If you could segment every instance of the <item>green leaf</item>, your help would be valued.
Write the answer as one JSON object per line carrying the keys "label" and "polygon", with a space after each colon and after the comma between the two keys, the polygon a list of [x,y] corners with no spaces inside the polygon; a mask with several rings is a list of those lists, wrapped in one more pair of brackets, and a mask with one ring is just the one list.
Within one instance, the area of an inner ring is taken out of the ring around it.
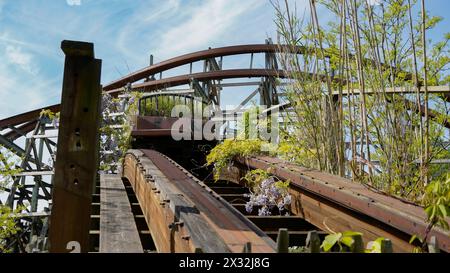
{"label": "green leaf", "polygon": [[420,239],[415,233],[411,238],[409,242],[411,245],[415,240],[419,240],[420,243],[422,243],[422,239]]}
{"label": "green leaf", "polygon": [[324,251],[327,252],[337,243],[342,236],[342,234],[340,233],[334,233],[336,234],[331,234],[327,235],[322,243],[321,248],[323,248]]}
{"label": "green leaf", "polygon": [[447,210],[445,206],[446,205],[441,204],[438,206],[442,214],[442,215],[444,218],[447,217]]}
{"label": "green leaf", "polygon": [[359,232],[351,231],[346,231],[341,234],[344,236],[351,236],[360,235],[362,236],[363,234]]}
{"label": "green leaf", "polygon": [[352,237],[348,236],[345,236],[341,238],[340,242],[349,247],[350,248],[351,248],[354,242],[354,239]]}
{"label": "green leaf", "polygon": [[[365,252],[372,253],[381,253],[381,242],[385,239],[381,237],[379,238],[378,238],[374,241],[369,242],[368,245],[368,249],[365,250]],[[369,247],[370,245],[370,249]]]}

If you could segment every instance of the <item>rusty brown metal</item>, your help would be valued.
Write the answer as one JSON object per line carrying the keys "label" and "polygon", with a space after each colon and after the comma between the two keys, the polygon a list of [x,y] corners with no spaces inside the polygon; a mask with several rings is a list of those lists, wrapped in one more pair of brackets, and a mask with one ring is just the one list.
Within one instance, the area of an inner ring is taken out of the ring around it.
{"label": "rusty brown metal", "polygon": [[206,218],[219,235],[229,247],[232,252],[241,252],[244,246],[249,242],[252,244],[252,251],[265,253],[274,251],[274,246],[272,241],[258,228],[239,213],[218,195],[217,195],[203,183],[195,179],[193,175],[166,156],[153,150],[142,150],[147,157],[151,159],[154,163],[162,172],[166,174],[170,181],[173,181],[178,188],[191,200],[195,203],[195,205]]}
{"label": "rusty brown metal", "polygon": [[[187,64],[201,60],[223,56],[235,55],[239,54],[260,53],[264,52],[269,53],[278,52],[283,50],[287,50],[291,51],[290,47],[271,44],[254,44],[250,45],[242,45],[223,47],[205,50],[187,54],[173,58],[145,68],[130,74],[117,80],[105,85],[103,90],[108,91],[125,86],[127,83],[131,83],[172,68]],[[303,48],[299,47],[297,49],[297,53],[303,52]]]}
{"label": "rusty brown metal", "polygon": [[14,126],[37,119],[42,110],[50,110],[53,112],[59,112],[60,106],[60,104],[54,104],[56,105],[52,105],[34,110],[24,113],[20,114],[0,120],[0,130],[7,128],[9,126]]}
{"label": "rusty brown metal", "polygon": [[[126,84],[135,82],[169,69],[206,59],[240,54],[261,53],[266,53],[287,52],[295,54],[302,54],[309,50],[313,53],[312,49],[307,49],[304,47],[299,46],[295,47],[286,45],[270,44],[252,44],[248,45],[240,45],[223,47],[211,49],[190,53],[172,58],[162,62],[147,67],[123,77],[104,86],[104,91],[110,91],[125,86]],[[375,65],[374,61],[369,59],[365,59],[365,62]],[[406,73],[410,78],[412,73],[406,72]],[[382,64],[383,67],[389,68],[390,66]],[[396,71],[398,70],[394,67],[390,67]],[[328,57],[331,55],[327,54],[324,56]],[[352,58],[355,56],[351,55],[349,56]]]}
{"label": "rusty brown metal", "polygon": [[[284,71],[280,70],[256,69],[234,69],[232,70],[224,70],[204,72],[189,74],[166,78],[165,79],[150,81],[143,83],[132,85],[132,90],[138,90],[147,91],[177,86],[191,83],[190,82],[192,78],[200,81],[214,80],[218,80],[234,78],[261,77],[276,77],[285,78],[290,75]],[[106,92],[112,95],[116,95],[124,90],[121,87],[116,89],[111,89]]]}
{"label": "rusty brown metal", "polygon": [[[273,252],[275,247],[273,241],[252,223],[235,210],[229,206],[227,202],[201,182],[197,180],[186,170],[167,157],[153,150],[142,150],[137,152],[133,152],[135,156],[128,154],[125,159],[124,175],[132,184],[145,215],[152,219],[148,221],[151,230],[158,238],[155,243],[161,252],[194,252],[195,247],[211,248],[217,240],[222,241],[230,252],[240,252],[248,242],[252,243],[252,252]],[[176,208],[177,196],[182,198],[192,206],[189,213],[184,217],[195,216],[199,221],[205,221],[207,226],[197,227],[195,222],[186,223],[190,220],[186,217],[181,231],[170,234],[162,228],[167,220],[180,221]],[[191,245],[187,246],[176,238],[183,236],[188,236],[192,237]],[[166,204],[171,210],[158,208],[150,203],[160,201]],[[139,176],[144,177],[145,175],[150,176],[153,182],[149,183],[137,182]],[[205,234],[199,237],[200,234],[194,234],[188,230],[197,230],[200,228]],[[153,192],[159,192],[160,197],[152,196],[149,191],[153,186]],[[157,171],[151,169],[151,164],[156,167]],[[172,246],[167,246],[171,242],[168,238],[172,240]],[[141,152],[142,156],[136,157]],[[172,194],[167,194],[168,190]]]}
{"label": "rusty brown metal", "polygon": [[36,121],[30,121],[23,124],[18,127],[14,128],[17,130],[13,130],[13,129],[4,135],[4,137],[5,137],[11,141],[13,141],[22,136],[35,129],[37,123],[37,119]]}
{"label": "rusty brown metal", "polygon": [[[438,123],[449,129],[450,129],[450,118],[446,114],[440,113],[437,111],[432,109],[428,109],[428,115],[431,120],[437,120]],[[424,105],[420,105],[420,109],[418,109],[418,105],[414,102],[410,100],[404,98],[404,102],[407,109],[415,111],[416,113],[420,113],[424,118],[425,116],[425,107]],[[450,95],[446,94],[444,97],[448,102],[450,98]],[[446,117],[446,116],[448,117],[442,120],[442,117]]]}
{"label": "rusty brown metal", "polygon": [[[303,168],[293,164],[288,163],[280,159],[267,157],[258,157],[247,159],[239,159],[239,162],[251,168],[267,169],[271,167],[271,172],[281,178],[291,180],[291,189],[298,189],[292,191],[301,193],[303,199],[308,198],[311,200],[306,200],[316,211],[322,209],[320,204],[326,204],[323,202],[317,203],[318,198],[325,200],[328,205],[332,207],[339,207],[361,214],[360,218],[354,217],[348,217],[347,221],[360,221],[365,217],[369,217],[378,221],[382,224],[389,226],[394,230],[392,234],[397,230],[405,234],[409,237],[413,235],[423,236],[427,226],[425,214],[422,207],[403,201],[393,197],[375,192],[367,188],[360,184],[354,183],[347,179],[314,170]],[[439,243],[439,248],[450,253],[450,233],[435,226],[431,231],[428,238],[435,236]],[[369,220],[369,225],[365,224],[365,228],[375,235],[379,229],[374,222]],[[408,249],[405,242],[401,250],[405,251]],[[335,208],[333,213],[338,213]],[[385,234],[390,232],[383,231]]]}

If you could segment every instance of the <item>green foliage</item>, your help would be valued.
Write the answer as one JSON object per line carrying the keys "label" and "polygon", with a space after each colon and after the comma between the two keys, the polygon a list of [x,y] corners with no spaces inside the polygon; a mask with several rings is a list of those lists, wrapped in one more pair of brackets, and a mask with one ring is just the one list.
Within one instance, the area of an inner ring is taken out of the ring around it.
{"label": "green foliage", "polygon": [[214,165],[214,177],[217,181],[220,175],[220,171],[228,166],[233,160],[236,156],[246,157],[263,153],[261,147],[265,142],[258,140],[236,140],[226,139],[221,143],[215,146],[210,152],[207,156],[207,165]]}
{"label": "green foliage", "polygon": [[437,180],[432,182],[426,187],[424,200],[425,210],[427,214],[429,223],[438,225],[446,229],[450,229],[446,218],[450,215],[450,175],[448,175],[446,179],[442,181]]}
{"label": "green foliage", "polygon": [[[17,167],[20,161],[20,159],[13,152],[6,148],[0,145],[0,193],[2,193],[4,188],[9,188],[14,176],[23,170]],[[19,207],[13,211],[7,206],[0,204],[0,252],[9,252],[10,250],[6,248],[7,239],[11,236],[17,233],[19,229],[16,225],[16,223],[11,215],[13,212],[17,213],[21,211],[24,207]]]}
{"label": "green foliage", "polygon": [[51,120],[56,119],[54,118],[59,118],[60,112],[55,113],[53,112],[49,109],[43,109],[40,113],[40,117],[45,117]]}
{"label": "green foliage", "polygon": [[[156,96],[148,97],[144,98],[141,102],[141,115],[152,115],[170,117],[172,112],[173,108],[178,105],[185,105],[189,107],[192,115],[201,116],[203,115],[202,109],[205,109],[207,105],[201,101],[196,99],[186,98],[179,96],[163,95]],[[194,108],[192,111],[192,106]]]}
{"label": "green foliage", "polygon": [[253,189],[257,186],[261,184],[261,182],[267,179],[272,178],[276,180],[275,185],[278,189],[285,191],[287,191],[289,187],[290,182],[289,180],[285,181],[281,181],[279,180],[271,174],[271,168],[266,169],[268,170],[257,169],[251,170],[246,173],[244,177],[240,179],[243,180],[247,186]]}
{"label": "green foliage", "polygon": [[241,178],[246,184],[248,186],[251,188],[254,188],[255,186],[260,184],[263,180],[267,179],[271,176],[269,172],[261,169],[256,169],[247,172],[244,177]]}
{"label": "green foliage", "polygon": [[289,253],[308,253],[308,251],[309,251],[307,247],[301,246],[291,246],[293,247],[289,247]]}
{"label": "green foliage", "polygon": [[362,236],[362,233],[351,231],[345,231],[347,232],[339,233],[334,233],[327,235],[321,245],[321,247],[325,252],[329,252],[333,249],[339,248],[337,250],[341,252],[346,251],[348,251],[353,248],[354,242],[353,236],[358,235]]}
{"label": "green foliage", "polygon": [[[278,59],[282,67],[294,80],[284,90],[293,107],[295,117],[290,120],[290,127],[283,130],[278,151],[278,156],[291,162],[342,176],[348,176],[359,183],[367,183],[378,190],[420,203],[428,180],[442,180],[448,171],[448,165],[429,164],[430,160],[450,158],[450,149],[448,133],[443,125],[449,120],[449,108],[442,96],[428,95],[428,104],[435,114],[433,119],[429,118],[429,131],[425,132],[425,120],[418,110],[418,102],[424,105],[423,83],[424,79],[423,54],[424,46],[421,39],[421,24],[420,13],[417,17],[411,16],[412,32],[409,26],[409,7],[404,0],[397,0],[369,7],[364,0],[356,0],[356,10],[347,2],[344,29],[342,17],[343,1],[338,1],[316,0],[317,9],[324,8],[335,15],[336,20],[325,27],[310,22],[292,12],[288,14],[287,8],[283,10],[278,3],[274,4],[276,11],[276,23],[278,30],[278,43],[304,49],[301,60],[293,56],[283,56]],[[448,70],[450,62],[450,34],[445,34],[441,40],[427,41],[427,85],[448,85],[450,81]],[[394,86],[415,91],[416,78],[421,86],[422,94],[387,94],[386,89]],[[429,31],[442,22],[443,18],[427,14],[425,27]],[[334,95],[344,90],[355,95],[343,95],[342,99]],[[325,79],[331,70],[334,77],[329,85]],[[370,95],[360,95],[363,82],[366,91],[371,90]],[[412,11],[416,10],[416,1],[411,1]],[[425,146],[429,146],[429,152],[425,156]],[[360,61],[357,52],[361,51]],[[443,211],[442,207],[433,209]]]}
{"label": "green foliage", "polygon": [[386,239],[382,237],[380,237],[375,240],[376,241],[372,241],[367,244],[367,249],[366,247],[365,253],[382,253],[382,242]]}
{"label": "green foliage", "polygon": [[13,176],[23,171],[22,170],[21,168],[17,167],[20,162],[20,158],[16,156],[13,152],[1,145],[0,146],[0,188],[6,187],[12,182]]}
{"label": "green foliage", "polygon": [[8,207],[3,205],[0,205],[0,253],[10,252],[11,250],[7,248],[7,239],[14,235],[15,234],[20,231],[20,229],[16,224],[16,222],[12,216],[13,213],[18,213],[23,208],[19,208],[13,211]]}
{"label": "green foliage", "polygon": [[285,136],[283,141],[279,143],[277,150],[277,156],[282,159],[287,160],[285,161],[296,163],[303,166],[308,167],[317,168],[318,164],[317,156],[317,152],[314,148],[305,149],[303,145],[299,145],[295,140],[293,136],[288,135]]}

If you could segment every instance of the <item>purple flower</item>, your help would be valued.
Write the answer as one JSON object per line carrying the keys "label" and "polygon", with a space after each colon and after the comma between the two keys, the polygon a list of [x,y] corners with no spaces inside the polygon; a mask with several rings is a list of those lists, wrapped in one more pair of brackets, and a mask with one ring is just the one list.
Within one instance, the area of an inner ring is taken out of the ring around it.
{"label": "purple flower", "polygon": [[258,215],[261,216],[269,216],[271,214],[267,207],[265,206],[264,206],[258,210]]}
{"label": "purple flower", "polygon": [[245,208],[247,212],[247,213],[251,213],[253,209],[253,204],[252,202],[248,202],[245,204]]}
{"label": "purple flower", "polygon": [[276,186],[276,181],[274,177],[270,177],[270,178],[263,180],[260,185],[259,185],[253,189],[254,191],[249,194],[245,195],[245,196],[250,198],[249,202],[247,202],[245,206],[247,212],[251,212],[254,206],[262,206],[258,211],[258,215],[262,216],[271,215],[271,210],[275,207],[277,207],[281,215],[286,209],[285,207],[291,203],[291,197],[288,192],[284,189]]}
{"label": "purple flower", "polygon": [[291,204],[291,194],[290,196],[289,194],[285,196],[283,202],[284,200],[284,203],[288,205]]}

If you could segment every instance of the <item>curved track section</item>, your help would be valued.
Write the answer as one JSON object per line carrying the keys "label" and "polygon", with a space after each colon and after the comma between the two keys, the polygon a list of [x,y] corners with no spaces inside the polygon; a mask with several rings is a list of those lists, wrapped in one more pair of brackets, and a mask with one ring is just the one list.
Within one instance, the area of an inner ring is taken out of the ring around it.
{"label": "curved track section", "polygon": [[266,234],[218,195],[186,170],[166,156],[153,150],[130,150],[125,157],[123,165],[123,176],[131,183],[148,225],[158,252],[209,252],[213,253],[236,252],[242,252],[245,246],[250,242],[253,253],[269,253],[275,251],[275,244]]}
{"label": "curved track section", "polygon": [[[254,44],[250,45],[242,45],[223,47],[205,50],[187,54],[176,57],[145,68],[125,76],[104,86],[104,90],[107,91],[122,87],[129,83],[137,81],[166,70],[198,61],[213,58],[241,54],[264,53],[273,53],[283,51],[287,51],[291,52],[293,51],[290,47],[271,44]],[[295,50],[297,54],[304,52],[303,48],[299,47]]]}

